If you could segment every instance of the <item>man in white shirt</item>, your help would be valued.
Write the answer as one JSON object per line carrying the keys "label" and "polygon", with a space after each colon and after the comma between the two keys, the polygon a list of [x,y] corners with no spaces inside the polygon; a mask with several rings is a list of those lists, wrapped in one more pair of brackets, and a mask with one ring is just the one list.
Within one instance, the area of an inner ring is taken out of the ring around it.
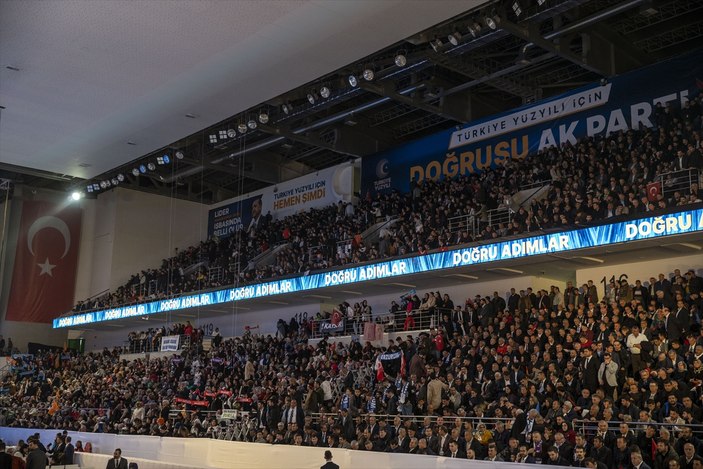
{"label": "man in white shirt", "polygon": [[643,334],[640,334],[640,329],[638,325],[634,325],[632,328],[632,332],[627,338],[627,346],[631,354],[633,373],[635,377],[644,366],[641,355],[641,344],[648,341],[647,337]]}

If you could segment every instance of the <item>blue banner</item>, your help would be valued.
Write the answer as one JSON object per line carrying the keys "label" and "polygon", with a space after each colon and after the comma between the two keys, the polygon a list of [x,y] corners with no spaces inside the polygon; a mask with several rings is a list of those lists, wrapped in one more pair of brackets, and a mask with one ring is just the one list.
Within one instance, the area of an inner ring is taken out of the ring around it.
{"label": "blue banner", "polygon": [[251,299],[399,276],[497,261],[563,252],[673,235],[703,231],[703,209],[698,209],[621,222],[470,247],[429,254],[286,279],[176,298],[58,318],[53,320],[53,328],[73,327],[98,322],[179,310],[183,309]]}
{"label": "blue banner", "polygon": [[226,238],[239,231],[246,230],[253,224],[258,224],[262,215],[262,201],[260,196],[250,197],[209,211],[208,216],[208,237],[215,236],[221,238]]}
{"label": "blue banner", "polygon": [[408,193],[411,181],[435,180],[478,173],[486,169],[499,167],[514,159],[520,160],[543,149],[568,143],[575,143],[579,138],[605,135],[623,130],[654,126],[657,105],[665,106],[670,103],[678,107],[703,89],[703,48],[693,53],[612,78],[608,83],[591,85],[578,90],[470,123],[457,130],[453,128],[362,159],[362,194],[372,194],[393,189]]}

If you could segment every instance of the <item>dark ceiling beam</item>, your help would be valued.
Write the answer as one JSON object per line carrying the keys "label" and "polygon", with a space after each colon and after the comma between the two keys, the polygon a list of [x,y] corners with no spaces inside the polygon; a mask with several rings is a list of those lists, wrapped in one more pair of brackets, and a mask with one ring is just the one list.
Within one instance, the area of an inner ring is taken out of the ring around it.
{"label": "dark ceiling beam", "polygon": [[[431,53],[427,55],[434,64],[442,67],[471,79],[471,83],[477,84],[476,81],[484,82],[497,89],[522,98],[529,96],[533,93],[531,88],[503,77],[509,73],[492,72],[467,61],[461,60],[454,60],[450,57],[444,54],[438,53]],[[470,88],[460,84],[458,87],[452,88],[453,92],[445,91],[442,95],[447,95]]]}
{"label": "dark ceiling beam", "polygon": [[553,42],[542,37],[538,30],[539,24],[529,23],[525,26],[518,25],[506,19],[501,19],[499,26],[511,34],[529,43],[533,43],[547,52],[550,52],[591,72],[604,76],[609,76],[613,74],[611,70],[603,67],[609,64],[594,65],[589,58],[595,55],[587,52],[584,56],[578,57],[561,44],[557,42]]}
{"label": "dark ceiling beam", "polygon": [[432,114],[438,115],[446,119],[455,121],[461,123],[465,123],[469,121],[468,116],[464,113],[458,113],[452,112],[442,106],[435,106],[425,101],[420,94],[413,96],[402,95],[396,92],[394,84],[388,81],[378,83],[361,82],[359,85],[362,89],[380,96],[388,97],[394,101],[425,111]]}
{"label": "dark ceiling beam", "polygon": [[[324,149],[347,156],[360,157],[370,154],[378,150],[378,142],[369,135],[357,134],[344,126],[335,126],[332,130],[334,134],[331,142],[323,140],[319,132],[296,133],[289,129],[284,127],[274,127],[267,125],[260,125],[261,130],[272,135],[282,136],[289,140]],[[346,138],[345,134],[350,132],[356,134],[354,139]]]}

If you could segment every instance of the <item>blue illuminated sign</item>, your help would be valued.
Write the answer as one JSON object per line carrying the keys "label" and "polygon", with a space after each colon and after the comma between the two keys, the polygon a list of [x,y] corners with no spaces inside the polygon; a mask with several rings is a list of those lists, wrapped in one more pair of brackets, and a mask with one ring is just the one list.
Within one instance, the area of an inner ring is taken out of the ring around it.
{"label": "blue illuminated sign", "polygon": [[179,310],[189,308],[251,299],[386,278],[497,261],[549,254],[680,234],[703,231],[703,208],[659,216],[530,237],[447,251],[338,270],[205,293],[58,318],[53,321],[53,328],[73,327],[98,322]]}

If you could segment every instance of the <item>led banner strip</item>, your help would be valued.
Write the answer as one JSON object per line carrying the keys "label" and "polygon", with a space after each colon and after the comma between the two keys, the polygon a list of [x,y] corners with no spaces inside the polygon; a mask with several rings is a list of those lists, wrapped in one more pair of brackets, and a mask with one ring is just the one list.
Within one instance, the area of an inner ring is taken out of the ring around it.
{"label": "led banner strip", "polygon": [[506,241],[383,262],[362,266],[268,282],[259,284],[198,294],[58,318],[53,320],[53,328],[74,327],[93,323],[191,308],[297,292],[379,279],[472,265],[490,262],[563,252],[673,235],[703,231],[703,208],[652,217]]}

